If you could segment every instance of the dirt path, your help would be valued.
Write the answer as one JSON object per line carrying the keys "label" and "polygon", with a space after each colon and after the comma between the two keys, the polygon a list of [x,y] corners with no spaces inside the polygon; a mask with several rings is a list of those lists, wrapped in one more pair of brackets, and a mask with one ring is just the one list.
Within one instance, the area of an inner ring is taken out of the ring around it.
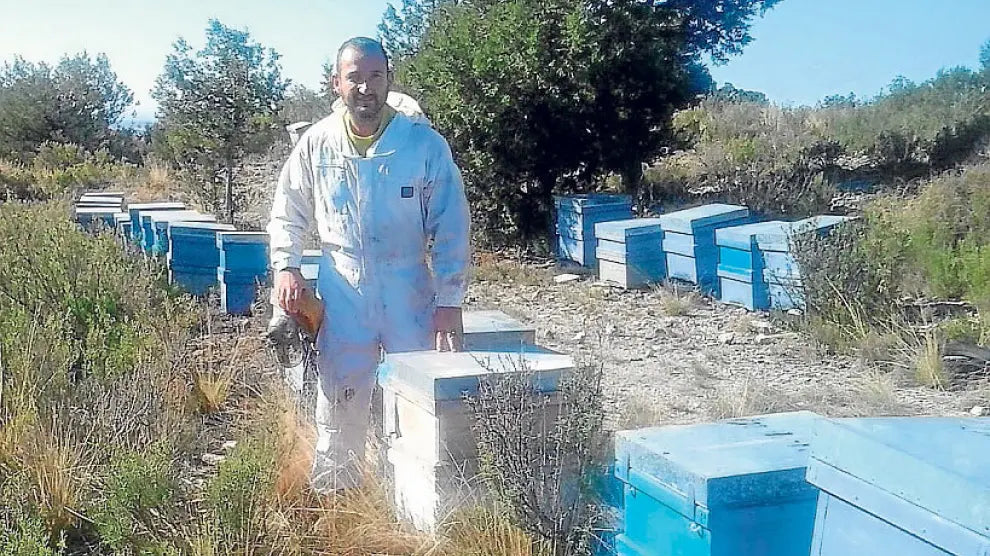
{"label": "dirt path", "polygon": [[468,308],[499,309],[536,327],[538,344],[577,356],[578,360],[604,363],[606,388],[616,424],[627,427],[664,423],[684,423],[758,413],[804,409],[835,416],[935,414],[968,415],[973,406],[987,406],[987,387],[945,392],[912,384],[908,372],[879,371],[853,357],[823,355],[803,335],[783,330],[764,315],[665,289],[628,292],[598,284],[592,275],[564,284],[554,284],[555,269],[544,266],[499,265],[479,269],[469,291]]}

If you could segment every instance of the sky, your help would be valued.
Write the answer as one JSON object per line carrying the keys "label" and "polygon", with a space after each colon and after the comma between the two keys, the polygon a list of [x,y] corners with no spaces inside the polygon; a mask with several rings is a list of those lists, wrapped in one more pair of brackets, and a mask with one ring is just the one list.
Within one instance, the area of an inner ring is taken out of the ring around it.
{"label": "sky", "polygon": [[[203,45],[208,19],[219,18],[225,25],[248,30],[254,39],[280,53],[284,76],[313,89],[320,85],[323,64],[346,38],[359,35],[374,36],[388,0],[89,0],[0,0],[0,62],[10,61],[16,54],[34,62],[56,63],[62,55],[85,50],[91,54],[106,53],[119,78],[134,91],[136,120],[145,121],[153,117],[155,105],[149,94],[175,40],[181,36],[197,49]],[[736,87],[764,92],[774,102],[789,105],[813,104],[829,95],[854,93],[863,99],[875,96],[899,74],[919,82],[935,75],[938,69],[960,65],[977,67],[980,45],[990,37],[990,0],[784,0],[752,25],[753,42],[725,65],[711,67],[712,76],[720,83],[730,82]]]}

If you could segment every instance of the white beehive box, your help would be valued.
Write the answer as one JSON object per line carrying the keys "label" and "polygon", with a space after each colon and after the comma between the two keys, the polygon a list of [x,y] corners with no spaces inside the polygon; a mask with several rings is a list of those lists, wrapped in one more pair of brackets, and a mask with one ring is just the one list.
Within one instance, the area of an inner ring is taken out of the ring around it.
{"label": "white beehive box", "polygon": [[493,310],[484,311],[467,311],[463,312],[464,338],[464,350],[518,349],[525,345],[535,345],[535,328],[526,325],[501,311]]}
{"label": "white beehive box", "polygon": [[[475,492],[451,492],[452,484],[464,487],[472,484],[478,469],[477,443],[472,430],[475,418],[464,396],[476,395],[482,380],[518,372],[530,378],[536,390],[550,396],[556,396],[560,383],[575,367],[571,357],[528,345],[521,350],[448,352],[440,353],[429,351],[388,355],[380,371],[383,396],[383,418],[384,432],[389,440],[388,459],[392,466],[396,503],[398,511],[419,529],[432,531],[440,519],[460,501],[470,499]],[[554,415],[546,415],[545,422],[552,422],[556,417],[556,403],[545,406]]]}

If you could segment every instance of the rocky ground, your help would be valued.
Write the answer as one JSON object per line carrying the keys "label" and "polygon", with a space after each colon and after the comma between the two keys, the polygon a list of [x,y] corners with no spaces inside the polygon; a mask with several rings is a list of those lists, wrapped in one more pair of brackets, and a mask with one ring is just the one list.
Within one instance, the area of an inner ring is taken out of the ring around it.
{"label": "rocky ground", "polygon": [[589,274],[560,284],[553,278],[566,271],[548,264],[499,263],[481,264],[469,291],[468,307],[480,309],[499,309],[536,327],[539,344],[604,366],[606,390],[616,425],[627,427],[663,423],[685,423],[760,413],[806,409],[833,416],[936,414],[969,415],[988,405],[987,384],[971,383],[946,391],[917,385],[910,367],[871,364],[856,357],[828,355],[803,334],[789,330],[766,314],[753,313],[668,287],[642,291],[625,291],[598,282]]}

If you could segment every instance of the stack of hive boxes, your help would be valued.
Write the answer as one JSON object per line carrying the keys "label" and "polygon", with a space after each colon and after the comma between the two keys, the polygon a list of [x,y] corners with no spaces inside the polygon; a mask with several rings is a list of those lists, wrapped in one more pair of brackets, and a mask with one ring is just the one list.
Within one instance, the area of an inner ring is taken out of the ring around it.
{"label": "stack of hive boxes", "polygon": [[[400,514],[420,530],[433,531],[453,510],[474,503],[484,493],[479,476],[480,467],[477,441],[473,431],[474,414],[464,397],[478,395],[482,380],[518,372],[532,381],[533,389],[551,397],[544,407],[555,414],[533,416],[535,420],[545,425],[553,422],[560,400],[555,394],[564,378],[573,370],[574,364],[570,357],[532,346],[520,349],[450,352],[429,351],[389,354],[379,373],[383,392],[383,426],[388,442],[387,457],[391,470],[395,504]],[[532,442],[540,442],[539,431],[534,430]],[[505,416],[510,419],[523,419],[527,416],[513,414]]]}
{"label": "stack of hive boxes", "polygon": [[[808,555],[811,548],[818,492],[805,478],[812,428],[819,417],[813,413],[800,412],[733,420],[714,424],[674,426],[618,432],[615,441],[615,475],[625,486],[622,529],[616,540],[616,553],[620,556],[666,555],[673,554],[699,556],[735,556]],[[851,551],[845,554],[880,553]]]}
{"label": "stack of hive boxes", "polygon": [[662,245],[663,232],[660,226],[660,220],[656,218],[642,218],[599,223],[595,225],[595,236],[597,240],[596,254],[598,261],[599,278],[603,281],[617,284],[625,288],[637,288],[661,281],[665,278],[665,260]]}
{"label": "stack of hive boxes", "polygon": [[770,292],[764,274],[764,260],[757,241],[758,236],[785,235],[792,224],[782,221],[767,222],[724,228],[716,230],[716,243],[718,247],[718,263],[717,270],[720,298],[722,302],[744,306],[750,310],[766,310],[770,308]]}
{"label": "stack of hive boxes", "polygon": [[983,418],[914,417],[861,419],[821,420],[814,429],[807,479],[820,489],[812,552],[816,556],[843,556],[857,554],[931,556],[964,555],[979,556],[990,554],[990,453],[990,420]]}
{"label": "stack of hive boxes", "polygon": [[235,231],[235,226],[210,222],[170,222],[168,229],[168,262],[170,282],[181,286],[191,294],[202,296],[219,286],[218,269],[220,265],[220,254],[216,238],[218,232]]}
{"label": "stack of hive boxes", "polygon": [[662,246],[665,256],[667,277],[685,281],[697,285],[704,294],[718,297],[718,283],[716,271],[718,255],[715,240],[715,230],[720,228],[743,225],[751,221],[749,210],[742,206],[718,204],[711,204],[665,214],[658,217],[663,233]]}
{"label": "stack of hive boxes", "polygon": [[463,349],[474,351],[499,350],[509,351],[522,349],[526,346],[535,345],[535,329],[522,323],[501,311],[492,310],[482,311],[464,311],[463,316]]}
{"label": "stack of hive boxes", "polygon": [[116,223],[115,215],[121,211],[124,205],[124,198],[121,193],[107,192],[89,192],[83,194],[75,204],[75,219],[77,223],[87,228],[99,225],[113,229]]}
{"label": "stack of hive boxes", "polygon": [[140,244],[143,236],[142,229],[142,222],[141,218],[142,214],[154,211],[172,211],[185,210],[185,204],[177,202],[153,202],[149,203],[135,203],[127,206],[127,211],[130,216],[131,227],[130,225],[131,238],[134,242]]}
{"label": "stack of hive boxes", "polygon": [[195,211],[183,210],[181,211],[153,211],[142,215],[143,232],[143,246],[148,253],[156,257],[166,256],[169,248],[167,233],[170,224],[181,222],[203,222],[216,223],[216,216],[204,214]]}
{"label": "stack of hive boxes", "polygon": [[794,222],[788,227],[759,233],[755,239],[762,256],[764,278],[768,288],[770,308],[784,311],[795,308],[804,309],[803,285],[797,263],[793,253],[795,238],[810,234],[824,235],[829,233],[837,226],[850,219],[849,217],[835,216],[817,216]]}
{"label": "stack of hive boxes", "polygon": [[630,219],[632,215],[631,197],[626,195],[594,194],[555,196],[557,253],[561,259],[570,260],[588,268],[597,268],[596,254],[595,225],[601,222]]}
{"label": "stack of hive boxes", "polygon": [[222,231],[217,233],[216,241],[220,256],[220,264],[217,270],[217,275],[220,286],[221,308],[227,314],[249,314],[259,285],[268,283],[269,267],[268,234],[260,232],[230,232]]}

